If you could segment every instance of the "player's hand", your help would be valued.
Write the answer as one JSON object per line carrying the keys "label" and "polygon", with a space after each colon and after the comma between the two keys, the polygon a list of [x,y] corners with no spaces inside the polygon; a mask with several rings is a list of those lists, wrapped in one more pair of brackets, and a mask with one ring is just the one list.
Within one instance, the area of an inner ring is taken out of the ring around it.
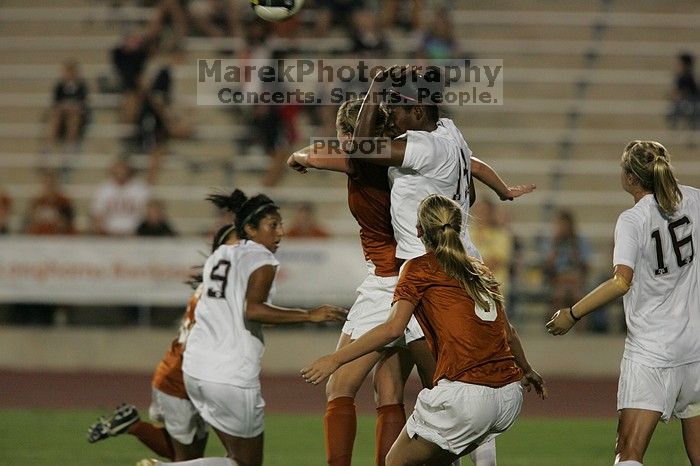
{"label": "player's hand", "polygon": [[524,377],[521,381],[521,384],[529,393],[534,386],[536,392],[543,400],[548,397],[548,393],[544,382],[541,376],[534,370],[530,369],[530,370],[524,373]]}
{"label": "player's hand", "polygon": [[547,331],[552,335],[561,335],[565,334],[574,326],[576,322],[572,317],[570,308],[565,308],[557,311],[546,325]]}
{"label": "player's hand", "polygon": [[330,321],[345,322],[348,310],[341,307],[332,305],[323,305],[309,311],[309,320],[316,323]]}
{"label": "player's hand", "polygon": [[288,159],[287,162],[288,167],[289,167],[298,172],[303,174],[308,173],[308,169],[295,160],[294,155],[293,153]]}
{"label": "player's hand", "polygon": [[528,194],[536,189],[536,184],[528,184],[526,185],[519,185],[508,187],[508,191],[507,194],[499,196],[501,200],[512,200],[525,194]]}
{"label": "player's hand", "polygon": [[307,383],[318,384],[326,379],[338,369],[340,365],[333,355],[327,355],[320,358],[301,370],[302,377]]}

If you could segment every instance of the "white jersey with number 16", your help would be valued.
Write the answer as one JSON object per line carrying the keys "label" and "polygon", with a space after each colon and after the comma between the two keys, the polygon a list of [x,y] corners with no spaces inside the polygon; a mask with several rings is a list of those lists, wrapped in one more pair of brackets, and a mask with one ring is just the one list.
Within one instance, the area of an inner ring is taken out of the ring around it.
{"label": "white jersey with number 16", "polygon": [[672,367],[700,361],[700,267],[695,259],[695,246],[700,238],[700,190],[687,186],[679,186],[684,198],[671,219],[662,216],[653,195],[648,194],[619,216],[615,231],[615,245],[613,263],[629,266],[634,270],[634,276],[631,288],[624,297],[624,306],[628,331],[625,347],[624,357],[651,367]]}
{"label": "white jersey with number 16", "polygon": [[[268,249],[253,241],[243,240],[234,246],[222,245],[206,260],[203,272],[203,292],[195,310],[195,324],[189,336],[183,360],[183,370],[187,375],[205,381],[229,384],[245,388],[259,387],[259,376],[262,356],[264,349],[261,328],[261,324],[245,320],[245,298],[250,276],[254,271],[265,265],[271,265],[277,267],[279,263]],[[274,292],[274,283],[268,297],[268,302],[272,299]]]}

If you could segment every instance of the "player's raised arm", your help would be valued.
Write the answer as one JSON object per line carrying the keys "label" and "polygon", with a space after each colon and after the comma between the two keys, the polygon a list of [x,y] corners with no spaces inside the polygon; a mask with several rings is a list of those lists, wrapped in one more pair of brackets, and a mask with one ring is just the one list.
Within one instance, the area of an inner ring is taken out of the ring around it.
{"label": "player's raised arm", "polygon": [[287,165],[291,168],[301,173],[307,173],[309,168],[347,173],[351,173],[351,167],[348,160],[348,155],[337,147],[326,144],[318,143],[303,148],[296,151],[288,158]]}
{"label": "player's raised arm", "polygon": [[532,192],[536,188],[535,184],[508,186],[491,166],[479,159],[471,156],[471,168],[472,176],[488,186],[498,195],[501,200],[512,200],[525,194]]}
{"label": "player's raised arm", "polygon": [[[393,77],[404,83],[407,78],[408,66],[392,66],[391,68],[381,71],[376,74],[364,99],[348,149],[351,156],[359,151],[363,143],[367,141],[374,141],[373,147],[379,147],[379,143],[374,136],[377,132],[377,122],[379,121],[380,105],[389,92],[389,88]],[[383,151],[382,156],[368,157],[368,161],[374,164],[388,166],[402,166],[406,145],[405,139],[394,139],[389,143],[389,147]]]}

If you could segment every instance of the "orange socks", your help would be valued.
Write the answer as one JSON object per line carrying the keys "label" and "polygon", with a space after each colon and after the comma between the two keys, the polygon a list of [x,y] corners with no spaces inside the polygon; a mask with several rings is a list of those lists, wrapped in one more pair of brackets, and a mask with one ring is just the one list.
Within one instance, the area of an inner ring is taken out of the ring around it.
{"label": "orange socks", "polygon": [[357,422],[354,401],[353,397],[339,397],[328,402],[324,419],[325,443],[328,466],[351,466],[352,453],[356,432]]}
{"label": "orange socks", "polygon": [[128,433],[138,438],[141,442],[158,455],[174,461],[175,455],[171,438],[164,427],[158,427],[152,424],[142,421],[138,421],[127,429]]}
{"label": "orange socks", "polygon": [[376,466],[385,466],[385,459],[387,454],[403,428],[406,418],[403,404],[393,404],[382,406],[377,408],[377,415],[375,435],[376,435]]}

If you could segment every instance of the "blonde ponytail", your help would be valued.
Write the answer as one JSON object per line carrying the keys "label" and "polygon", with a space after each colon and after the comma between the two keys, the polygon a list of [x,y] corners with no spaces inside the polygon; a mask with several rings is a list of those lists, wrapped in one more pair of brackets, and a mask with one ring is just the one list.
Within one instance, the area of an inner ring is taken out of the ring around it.
{"label": "blonde ponytail", "polygon": [[671,166],[667,159],[662,157],[656,157],[653,163],[653,189],[654,195],[661,210],[666,216],[671,216],[677,209],[682,199],[682,194],[679,188]]}
{"label": "blonde ponytail", "polygon": [[423,230],[423,240],[427,248],[434,250],[437,261],[447,275],[457,280],[477,304],[484,309],[489,309],[489,298],[493,300],[499,308],[503,306],[503,297],[498,290],[498,284],[489,269],[476,259],[469,256],[465,250],[460,235],[462,224],[462,212],[460,206],[455,202],[444,196],[438,195],[430,195],[423,200],[419,206],[418,219],[420,225]]}
{"label": "blonde ponytail", "polygon": [[[336,127],[346,134],[352,134],[354,131],[356,123],[363,101],[363,99],[351,99],[343,102],[337,111],[336,116]],[[376,132],[375,136],[382,136],[389,119],[388,111],[384,107],[380,107],[377,117]]]}
{"label": "blonde ponytail", "polygon": [[670,217],[675,213],[683,197],[674,174],[670,161],[670,155],[663,145],[655,141],[644,141],[637,140],[629,142],[622,155],[622,166],[625,171],[635,177],[643,190],[653,193],[663,215]]}

